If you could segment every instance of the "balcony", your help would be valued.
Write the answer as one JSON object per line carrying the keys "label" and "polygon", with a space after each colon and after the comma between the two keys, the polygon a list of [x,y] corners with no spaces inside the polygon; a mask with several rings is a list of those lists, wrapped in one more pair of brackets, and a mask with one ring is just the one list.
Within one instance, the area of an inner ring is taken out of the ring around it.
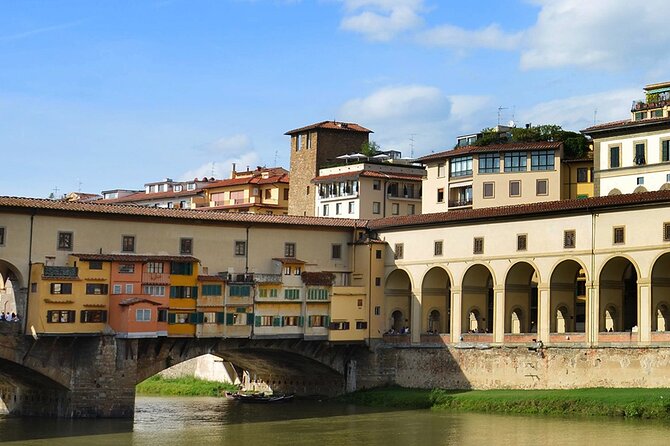
{"label": "balcony", "polygon": [[258,284],[282,284],[282,274],[257,273],[253,273],[253,281]]}
{"label": "balcony", "polygon": [[449,200],[448,203],[448,207],[450,208],[465,207],[472,206],[473,203],[472,198],[468,198],[470,199],[463,199]]}
{"label": "balcony", "polygon": [[224,277],[228,283],[245,284],[254,284],[254,273],[220,273],[220,275]]}

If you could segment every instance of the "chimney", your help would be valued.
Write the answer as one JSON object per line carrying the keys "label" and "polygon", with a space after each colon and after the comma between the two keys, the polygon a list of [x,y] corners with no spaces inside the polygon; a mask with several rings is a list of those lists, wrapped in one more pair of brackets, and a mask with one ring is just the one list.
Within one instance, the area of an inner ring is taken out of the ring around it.
{"label": "chimney", "polygon": [[232,167],[231,178],[232,179],[236,178],[236,163],[232,163]]}

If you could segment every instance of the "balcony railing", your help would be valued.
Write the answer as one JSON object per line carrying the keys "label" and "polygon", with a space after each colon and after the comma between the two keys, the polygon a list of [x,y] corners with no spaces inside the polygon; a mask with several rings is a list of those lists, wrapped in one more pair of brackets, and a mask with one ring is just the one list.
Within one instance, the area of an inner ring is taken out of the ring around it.
{"label": "balcony railing", "polygon": [[254,273],[224,273],[223,276],[229,283],[233,283],[254,284]]}
{"label": "balcony railing", "polygon": [[405,194],[405,193],[390,192],[387,194],[388,198],[394,198],[415,199],[421,199],[421,193],[418,192],[410,193]]}
{"label": "balcony railing", "polygon": [[647,101],[649,102],[641,101],[633,101],[631,109],[632,112],[638,111],[642,111],[661,108],[666,106],[670,106],[670,98],[666,98],[664,99],[658,99],[654,101]]}
{"label": "balcony railing", "polygon": [[472,199],[458,199],[456,200],[449,200],[447,205],[451,208],[452,207],[458,207],[471,206],[473,202],[472,203]]}
{"label": "balcony railing", "polygon": [[282,283],[282,274],[254,273],[253,275],[253,279],[256,283],[263,284],[278,284]]}

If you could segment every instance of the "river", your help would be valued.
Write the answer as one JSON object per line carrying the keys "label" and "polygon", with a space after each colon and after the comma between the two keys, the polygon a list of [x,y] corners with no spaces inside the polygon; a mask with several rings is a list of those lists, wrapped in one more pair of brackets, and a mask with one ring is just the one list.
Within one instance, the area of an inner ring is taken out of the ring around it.
{"label": "river", "polygon": [[60,420],[33,418],[0,417],[0,440],[10,444],[58,446],[103,445],[167,446],[172,445],[228,445],[297,446],[310,445],[421,446],[444,445],[480,446],[569,445],[634,445],[645,446],[670,444],[670,422],[597,418],[492,415],[424,410],[383,410],[314,401],[298,401],[275,405],[248,405],[220,398],[190,397],[137,397],[135,421],[107,420]]}

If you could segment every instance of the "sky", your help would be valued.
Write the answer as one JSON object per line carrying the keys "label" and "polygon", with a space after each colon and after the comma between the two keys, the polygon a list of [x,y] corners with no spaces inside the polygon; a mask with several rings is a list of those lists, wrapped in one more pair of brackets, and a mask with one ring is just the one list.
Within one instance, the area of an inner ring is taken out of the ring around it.
{"label": "sky", "polygon": [[643,99],[643,85],[670,80],[670,35],[667,31],[668,0],[479,0],[133,0],[122,1],[56,0],[5,0],[0,3],[0,143],[3,171],[0,175],[0,195],[39,197],[76,191],[94,193],[114,189],[143,189],[143,184],[168,178],[184,181],[199,177],[229,178],[232,162],[240,169],[289,165],[290,151],[286,131],[325,120],[355,122],[374,131],[371,138],[385,150],[401,150],[404,156],[419,156],[452,148],[457,136],[512,121],[520,125],[557,124],[575,132],[594,124],[628,118],[632,100]]}

